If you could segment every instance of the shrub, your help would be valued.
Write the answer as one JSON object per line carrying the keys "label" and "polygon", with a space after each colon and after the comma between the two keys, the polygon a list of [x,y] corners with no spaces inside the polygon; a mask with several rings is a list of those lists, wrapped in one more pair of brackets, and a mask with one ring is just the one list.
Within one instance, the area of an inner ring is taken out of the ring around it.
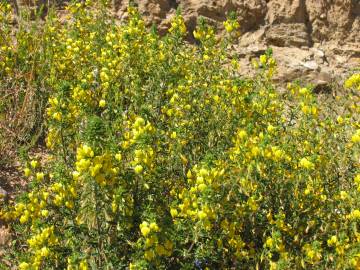
{"label": "shrub", "polygon": [[43,27],[44,41],[48,44],[44,53],[52,59],[45,77],[51,95],[47,111],[47,145],[52,157],[44,163],[34,159],[26,164],[23,174],[31,180],[30,189],[2,214],[20,234],[13,251],[7,255],[19,264],[19,269],[283,269],[297,268],[338,269],[356,269],[360,267],[359,223],[360,217],[360,200],[358,96],[356,75],[346,85],[351,88],[345,97],[338,97],[332,108],[319,104],[311,89],[290,83],[287,94],[280,96],[271,80],[276,64],[270,49],[254,63],[257,73],[252,79],[239,76],[239,63],[231,50],[231,41],[236,37],[237,21],[232,17],[223,24],[229,33],[224,38],[218,39],[213,28],[202,21],[193,33],[199,45],[190,45],[184,41],[186,28],[180,13],[173,18],[168,34],[161,38],[153,28],[148,30],[135,8],[129,7],[129,19],[125,24],[117,25],[103,6],[86,2],[69,5],[69,18],[62,24],[57,17],[49,17]]}

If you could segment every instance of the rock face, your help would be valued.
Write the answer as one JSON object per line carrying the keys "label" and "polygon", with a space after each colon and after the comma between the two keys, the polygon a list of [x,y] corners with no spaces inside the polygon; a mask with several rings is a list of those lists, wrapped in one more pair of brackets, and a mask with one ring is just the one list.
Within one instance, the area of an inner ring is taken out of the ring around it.
{"label": "rock face", "polygon": [[[317,79],[322,74],[327,74],[331,77],[342,75],[352,68],[360,65],[360,0],[354,0],[223,0],[134,0],[138,5],[140,11],[145,17],[148,24],[156,23],[160,33],[164,33],[168,27],[171,17],[175,14],[175,10],[180,6],[190,34],[195,27],[198,16],[202,16],[221,30],[228,11],[236,11],[241,28],[242,35],[236,47],[242,57],[245,73],[252,57],[258,56],[269,46],[273,47],[275,56],[281,68],[278,73],[277,79],[286,81],[296,78],[303,78],[307,81],[316,83]],[[114,0],[116,13],[121,18],[126,17],[126,9],[129,0]]]}

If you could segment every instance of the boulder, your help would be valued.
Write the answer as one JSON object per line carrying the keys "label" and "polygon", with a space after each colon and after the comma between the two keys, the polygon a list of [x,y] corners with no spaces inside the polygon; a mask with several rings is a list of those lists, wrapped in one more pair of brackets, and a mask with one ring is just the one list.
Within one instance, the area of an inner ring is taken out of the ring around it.
{"label": "boulder", "polygon": [[266,41],[269,46],[273,45],[281,47],[295,47],[310,46],[311,42],[310,38],[307,32],[307,29],[304,23],[290,23],[288,24],[283,23],[274,25],[266,31]]}

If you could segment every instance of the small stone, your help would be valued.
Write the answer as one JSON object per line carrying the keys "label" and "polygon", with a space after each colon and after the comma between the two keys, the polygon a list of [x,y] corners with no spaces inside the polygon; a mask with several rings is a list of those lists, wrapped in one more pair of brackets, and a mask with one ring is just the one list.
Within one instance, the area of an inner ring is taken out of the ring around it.
{"label": "small stone", "polygon": [[0,202],[6,202],[8,198],[8,194],[5,190],[0,187]]}
{"label": "small stone", "polygon": [[306,61],[308,62],[303,62],[302,65],[307,68],[312,70],[316,70],[320,68],[319,67],[318,64],[314,61]]}

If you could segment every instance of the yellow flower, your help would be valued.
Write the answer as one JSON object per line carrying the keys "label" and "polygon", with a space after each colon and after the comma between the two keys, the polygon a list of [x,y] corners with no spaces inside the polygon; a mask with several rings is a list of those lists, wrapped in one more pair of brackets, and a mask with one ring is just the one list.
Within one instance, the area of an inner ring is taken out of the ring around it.
{"label": "yellow flower", "polygon": [[158,226],[155,222],[152,222],[150,225],[150,229],[156,232],[158,232],[160,230]]}
{"label": "yellow flower", "polygon": [[26,223],[29,219],[29,214],[27,210],[25,213],[24,211],[24,213],[20,218],[20,223],[22,224]]}
{"label": "yellow flower", "polygon": [[204,219],[208,216],[207,215],[204,211],[200,210],[197,215],[198,215],[199,219],[203,220]]}
{"label": "yellow flower", "polygon": [[354,135],[353,135],[351,139],[353,143],[360,143],[360,129],[358,129]]}
{"label": "yellow flower", "polygon": [[353,74],[351,77],[346,80],[345,85],[346,88],[350,88],[357,85],[358,83],[360,86],[360,73],[356,73],[358,74]]}
{"label": "yellow flower", "polygon": [[49,211],[45,209],[41,211],[41,215],[44,217],[47,217],[49,213]]}
{"label": "yellow flower", "polygon": [[86,260],[82,260],[84,261],[81,261],[79,266],[79,270],[88,270],[88,266]]}
{"label": "yellow flower", "polygon": [[266,64],[267,60],[267,56],[265,55],[261,55],[260,58],[260,62],[264,67]]}
{"label": "yellow flower", "polygon": [[50,252],[48,248],[46,247],[42,247],[41,250],[41,256],[43,257],[47,257],[48,256]]}
{"label": "yellow flower", "polygon": [[229,33],[233,32],[234,30],[239,28],[240,26],[238,22],[236,20],[232,19],[230,21],[230,19],[224,22],[223,23],[224,26],[226,31]]}
{"label": "yellow flower", "polygon": [[121,161],[122,160],[122,156],[121,153],[117,153],[115,156],[115,158],[117,161]]}
{"label": "yellow flower", "polygon": [[99,174],[99,173],[103,166],[101,165],[103,164],[96,164],[95,166],[91,166],[90,169],[90,173],[92,177],[94,177]]}
{"label": "yellow flower", "polygon": [[136,165],[134,169],[134,170],[136,174],[140,174],[143,170],[143,166],[139,165]]}
{"label": "yellow flower", "polygon": [[357,174],[354,178],[354,182],[358,185],[360,185],[360,174]]}
{"label": "yellow flower", "polygon": [[275,130],[275,127],[273,125],[269,124],[267,128],[267,130],[270,134],[271,133]]}
{"label": "yellow flower", "polygon": [[202,183],[198,185],[199,192],[200,190],[201,192],[205,190],[207,186],[206,184]]}
{"label": "yellow flower", "polygon": [[199,186],[199,184],[203,184],[204,182],[204,178],[202,176],[198,176],[196,179],[196,182]]}
{"label": "yellow flower", "polygon": [[42,172],[38,172],[37,174],[36,172],[36,177],[37,181],[42,181],[44,178],[44,173]]}
{"label": "yellow flower", "polygon": [[73,171],[72,174],[72,176],[75,181],[79,179],[80,173],[77,171]]}
{"label": "yellow flower", "polygon": [[52,118],[58,121],[61,121],[62,117],[61,113],[57,112],[55,112],[52,116]]}
{"label": "yellow flower", "polygon": [[170,137],[173,139],[176,139],[177,135],[178,134],[174,131],[175,132],[172,132]]}
{"label": "yellow flower", "polygon": [[23,263],[20,263],[19,268],[21,270],[26,270],[31,268],[29,264],[25,262],[21,262]]}
{"label": "yellow flower", "polygon": [[233,31],[233,27],[231,23],[229,21],[225,21],[224,24],[224,26],[227,32],[229,33]]}
{"label": "yellow flower", "polygon": [[255,157],[259,155],[260,151],[259,147],[255,146],[254,145],[251,149],[251,154]]}
{"label": "yellow flower", "polygon": [[141,232],[144,237],[146,237],[150,232],[150,228],[146,226],[144,226],[141,228]]}
{"label": "yellow flower", "polygon": [[31,175],[31,170],[29,168],[25,168],[24,170],[24,174],[27,178],[28,177]]}
{"label": "yellow flower", "polygon": [[307,169],[314,169],[315,165],[305,157],[301,159],[299,163],[300,167]]}
{"label": "yellow flower", "polygon": [[356,209],[352,211],[348,216],[349,219],[360,219],[360,211],[357,209]]}
{"label": "yellow flower", "polygon": [[177,209],[171,208],[170,211],[170,213],[173,218],[177,216],[178,214],[178,213]]}
{"label": "yellow flower", "polygon": [[239,130],[237,134],[238,138],[241,138],[239,139],[244,140],[247,136],[247,132],[244,130]]}
{"label": "yellow flower", "polygon": [[30,164],[32,168],[36,168],[38,165],[38,161],[34,160],[33,159],[30,163]]}
{"label": "yellow flower", "polygon": [[335,235],[331,236],[331,238],[327,240],[327,244],[330,246],[334,246],[337,242],[337,237],[338,236]]}
{"label": "yellow flower", "polygon": [[339,124],[343,124],[344,123],[344,119],[340,116],[337,117],[337,121]]}
{"label": "yellow flower", "polygon": [[104,108],[106,105],[106,101],[103,99],[102,98],[99,102],[99,106],[100,108]]}
{"label": "yellow flower", "polygon": [[270,237],[268,237],[265,244],[266,244],[267,247],[271,248],[273,245],[273,239]]}
{"label": "yellow flower", "polygon": [[310,93],[308,89],[306,88],[300,88],[299,93],[302,95],[306,95]]}
{"label": "yellow flower", "polygon": [[75,206],[74,205],[72,201],[66,201],[65,204],[66,207],[70,209],[71,209]]}
{"label": "yellow flower", "polygon": [[145,120],[143,118],[139,117],[137,117],[135,121],[134,126],[136,128],[138,128],[145,125]]}
{"label": "yellow flower", "polygon": [[340,196],[341,200],[346,200],[348,197],[348,193],[344,191],[340,191]]}

